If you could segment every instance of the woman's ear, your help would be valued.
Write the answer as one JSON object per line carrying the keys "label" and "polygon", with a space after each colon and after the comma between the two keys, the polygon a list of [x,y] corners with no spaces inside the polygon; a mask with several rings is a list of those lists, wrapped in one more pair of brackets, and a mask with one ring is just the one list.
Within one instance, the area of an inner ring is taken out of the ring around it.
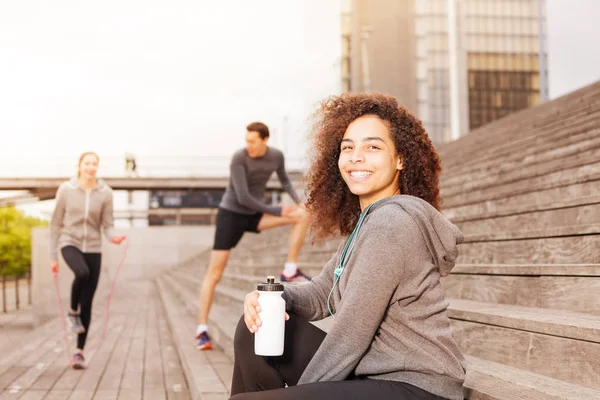
{"label": "woman's ear", "polygon": [[398,170],[402,171],[404,167],[403,162],[403,161],[402,157],[398,156],[397,169]]}

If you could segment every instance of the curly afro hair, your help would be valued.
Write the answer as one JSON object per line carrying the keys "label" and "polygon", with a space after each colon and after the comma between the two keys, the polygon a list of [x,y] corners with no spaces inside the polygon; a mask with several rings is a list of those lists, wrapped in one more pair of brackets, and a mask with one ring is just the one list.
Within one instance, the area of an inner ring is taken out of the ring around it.
{"label": "curly afro hair", "polygon": [[307,207],[311,214],[311,235],[313,240],[318,241],[338,234],[349,235],[357,222],[361,211],[358,196],[351,193],[343,179],[338,167],[338,159],[340,155],[340,143],[349,124],[361,116],[374,115],[384,121],[388,127],[397,152],[402,157],[404,168],[401,172],[398,184],[401,194],[416,196],[426,201],[439,210],[441,205],[441,199],[439,193],[439,177],[441,170],[441,163],[432,143],[419,120],[391,96],[377,93],[364,93],[348,94],[333,96],[323,101],[320,108],[314,115],[314,123],[310,138],[312,142],[309,171],[306,178],[308,196]]}

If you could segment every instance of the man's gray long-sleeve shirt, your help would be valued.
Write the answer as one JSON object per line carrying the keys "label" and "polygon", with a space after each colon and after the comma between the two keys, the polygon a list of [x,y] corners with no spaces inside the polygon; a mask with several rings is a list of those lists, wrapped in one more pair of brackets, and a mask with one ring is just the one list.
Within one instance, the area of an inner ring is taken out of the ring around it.
{"label": "man's gray long-sleeve shirt", "polygon": [[285,170],[284,154],[279,150],[268,146],[266,154],[256,158],[250,157],[245,149],[238,150],[232,158],[230,169],[230,177],[228,186],[220,203],[219,207],[242,214],[254,214],[258,212],[280,216],[282,207],[267,205],[261,201],[264,195],[267,183],[272,173],[276,172],[284,190],[291,196],[296,203],[301,203]]}

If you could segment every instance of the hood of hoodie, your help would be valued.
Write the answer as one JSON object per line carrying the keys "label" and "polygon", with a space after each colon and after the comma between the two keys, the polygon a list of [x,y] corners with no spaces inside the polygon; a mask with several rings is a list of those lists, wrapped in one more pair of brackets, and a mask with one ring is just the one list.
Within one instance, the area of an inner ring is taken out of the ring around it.
{"label": "hood of hoodie", "polygon": [[417,197],[408,195],[395,195],[380,200],[373,204],[370,212],[386,205],[391,204],[396,204],[404,209],[413,219],[419,227],[434,262],[438,268],[441,276],[445,276],[449,274],[453,267],[458,256],[458,244],[462,243],[464,238],[462,232],[443,215],[431,205],[427,202]]}
{"label": "hood of hoodie", "polygon": [[[96,185],[97,185],[95,189],[101,190],[108,186],[102,179],[101,179],[96,178]],[[69,181],[69,185],[76,188],[80,188],[79,179],[76,177],[72,177]]]}

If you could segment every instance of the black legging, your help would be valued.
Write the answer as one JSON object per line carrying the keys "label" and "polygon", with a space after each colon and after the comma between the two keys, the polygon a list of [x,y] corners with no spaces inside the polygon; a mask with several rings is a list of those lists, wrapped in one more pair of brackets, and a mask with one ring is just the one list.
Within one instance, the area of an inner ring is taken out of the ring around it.
{"label": "black legging", "polygon": [[100,277],[101,257],[101,253],[84,253],[73,246],[65,246],[61,250],[64,260],[73,272],[75,276],[72,286],[71,297],[71,309],[76,311],[79,307],[81,320],[86,332],[78,334],[77,343],[77,349],[84,349],[91,320],[92,304],[95,291]]}
{"label": "black legging", "polygon": [[320,382],[316,383],[297,385],[299,378],[327,334],[304,319],[291,313],[290,320],[286,322],[284,346],[284,355],[279,357],[262,357],[254,354],[254,335],[249,332],[242,317],[237,326],[234,339],[234,352],[235,356],[231,394],[231,400],[266,400],[283,399],[288,400],[351,399],[365,399],[372,398],[384,400],[389,399],[433,400],[442,398],[412,385],[400,382],[371,379],[362,379],[352,376],[343,381]]}

